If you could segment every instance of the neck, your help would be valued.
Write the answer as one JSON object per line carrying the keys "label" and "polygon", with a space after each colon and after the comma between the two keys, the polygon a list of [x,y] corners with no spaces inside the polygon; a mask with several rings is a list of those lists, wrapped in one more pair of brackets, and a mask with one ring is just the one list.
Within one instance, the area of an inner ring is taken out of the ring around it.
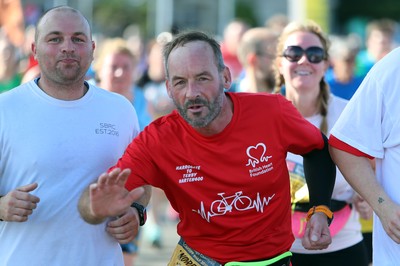
{"label": "neck", "polygon": [[123,92],[117,92],[124,96],[131,102],[133,101],[134,97],[133,92],[132,94],[132,90],[128,90]]}
{"label": "neck", "polygon": [[67,101],[72,100],[76,100],[81,98],[85,95],[88,90],[88,88],[85,84],[83,79],[76,82],[66,84],[50,81],[43,78],[39,78],[38,83],[39,88],[47,94],[52,97],[61,100],[65,100]]}
{"label": "neck", "polygon": [[317,114],[318,113],[317,106],[317,100],[318,94],[315,94],[314,91],[313,91],[298,93],[295,90],[287,88],[286,93],[286,98],[291,101],[298,110],[302,115],[304,117],[310,117]]}

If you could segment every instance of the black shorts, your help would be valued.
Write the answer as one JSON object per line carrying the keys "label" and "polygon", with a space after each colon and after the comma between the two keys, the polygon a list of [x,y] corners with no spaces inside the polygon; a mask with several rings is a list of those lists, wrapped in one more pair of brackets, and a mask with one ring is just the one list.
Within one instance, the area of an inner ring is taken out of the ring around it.
{"label": "black shorts", "polygon": [[357,244],[348,248],[341,250],[333,252],[318,254],[307,254],[293,253],[291,260],[293,266],[336,266],[340,265],[363,266],[368,266],[368,261],[367,250],[363,241],[362,241]]}

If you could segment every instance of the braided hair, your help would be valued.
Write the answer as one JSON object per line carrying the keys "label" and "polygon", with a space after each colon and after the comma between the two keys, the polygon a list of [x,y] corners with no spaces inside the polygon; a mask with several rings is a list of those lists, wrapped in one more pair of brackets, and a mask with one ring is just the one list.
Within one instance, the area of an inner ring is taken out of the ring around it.
{"label": "braided hair", "polygon": [[[321,42],[324,50],[326,54],[325,56],[325,60],[329,60],[328,52],[330,44],[329,40],[322,30],[320,26],[313,21],[309,20],[304,22],[295,21],[288,24],[283,30],[278,40],[277,46],[277,50],[276,67],[278,62],[283,58],[278,55],[282,55],[284,49],[284,45],[288,36],[295,32],[301,31],[304,32],[309,32],[316,35]],[[320,82],[320,92],[318,96],[317,104],[317,108],[318,112],[322,115],[322,121],[320,126],[320,130],[324,133],[327,134],[328,127],[327,122],[328,103],[330,95],[330,91],[328,83],[325,80],[323,76]],[[283,93],[282,89],[285,85],[285,81],[283,75],[275,68],[275,72],[276,82],[274,93]]]}

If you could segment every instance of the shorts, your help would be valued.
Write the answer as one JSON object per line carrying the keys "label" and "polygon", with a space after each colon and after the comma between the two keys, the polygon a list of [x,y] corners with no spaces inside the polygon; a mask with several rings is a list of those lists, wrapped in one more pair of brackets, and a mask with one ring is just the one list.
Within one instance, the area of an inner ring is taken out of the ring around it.
{"label": "shorts", "polygon": [[122,249],[123,253],[134,254],[136,254],[137,253],[139,248],[138,246],[138,242],[139,234],[135,237],[135,239],[128,243],[124,244],[120,244]]}

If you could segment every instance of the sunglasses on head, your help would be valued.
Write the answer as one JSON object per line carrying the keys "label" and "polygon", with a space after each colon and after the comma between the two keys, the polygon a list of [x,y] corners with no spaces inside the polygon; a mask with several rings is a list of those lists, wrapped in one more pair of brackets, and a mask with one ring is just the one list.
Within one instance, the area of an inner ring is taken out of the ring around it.
{"label": "sunglasses on head", "polygon": [[320,47],[313,46],[306,49],[305,50],[299,46],[288,46],[284,51],[282,56],[286,58],[288,61],[293,62],[297,62],[302,58],[305,53],[306,57],[310,63],[319,63],[322,61],[326,59],[326,57],[324,49]]}

